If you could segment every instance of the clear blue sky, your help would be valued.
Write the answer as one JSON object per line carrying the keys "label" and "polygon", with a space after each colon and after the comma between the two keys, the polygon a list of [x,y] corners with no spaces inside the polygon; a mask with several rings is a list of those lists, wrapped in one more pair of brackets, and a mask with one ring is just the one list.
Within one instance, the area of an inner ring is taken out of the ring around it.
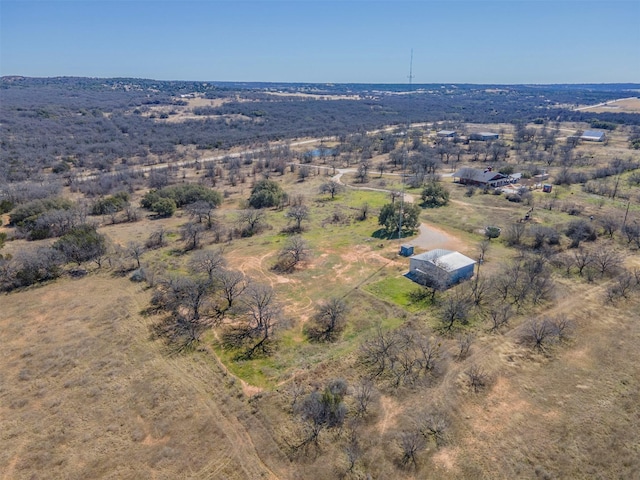
{"label": "clear blue sky", "polygon": [[414,83],[571,83],[640,82],[640,0],[495,0],[334,1],[312,0],[285,1],[145,0],[113,1],[100,0],[66,1],[0,0],[0,75],[51,76],[138,77],[169,80],[394,83],[407,83],[412,47]]}

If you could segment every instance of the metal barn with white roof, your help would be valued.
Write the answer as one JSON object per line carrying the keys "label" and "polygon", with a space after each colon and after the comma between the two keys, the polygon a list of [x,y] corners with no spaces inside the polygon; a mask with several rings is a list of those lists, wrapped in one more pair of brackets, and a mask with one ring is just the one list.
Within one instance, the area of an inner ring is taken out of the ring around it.
{"label": "metal barn with white roof", "polygon": [[426,279],[428,283],[439,285],[445,288],[470,278],[473,277],[476,261],[458,252],[442,249],[437,249],[410,257],[410,264],[409,275],[415,279]]}
{"label": "metal barn with white roof", "polygon": [[441,130],[436,133],[436,134],[438,137],[447,138],[451,138],[456,137],[457,134],[456,131],[450,130]]}
{"label": "metal barn with white roof", "polygon": [[605,139],[605,133],[601,131],[591,130],[587,130],[585,131],[584,131],[580,138],[580,139],[584,141],[588,141],[603,142]]}
{"label": "metal barn with white roof", "polygon": [[472,133],[468,136],[470,140],[484,141],[497,140],[499,139],[499,135],[498,133],[490,132],[480,132],[476,133]]}

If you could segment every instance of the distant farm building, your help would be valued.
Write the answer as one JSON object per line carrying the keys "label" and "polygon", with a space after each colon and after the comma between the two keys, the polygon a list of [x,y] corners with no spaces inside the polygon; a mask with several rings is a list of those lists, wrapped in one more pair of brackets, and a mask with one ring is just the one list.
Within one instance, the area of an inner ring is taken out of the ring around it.
{"label": "distant farm building", "polygon": [[482,170],[471,168],[463,168],[453,174],[454,181],[464,185],[470,185],[484,187],[491,187],[495,188],[511,184],[517,182],[521,175],[519,176],[510,176],[494,171],[490,168]]}
{"label": "distant farm building", "polygon": [[457,133],[455,131],[447,130],[441,130],[436,133],[436,134],[438,137],[445,138],[452,138],[456,137]]}
{"label": "distant farm building", "polygon": [[419,283],[442,288],[447,288],[472,277],[474,273],[474,267],[477,262],[458,252],[441,249],[437,249],[410,257],[410,267],[408,276],[415,281]]}
{"label": "distant farm building", "polygon": [[470,140],[483,141],[497,140],[499,139],[499,135],[498,133],[488,132],[480,132],[476,133],[472,133],[468,136]]}
{"label": "distant farm building", "polygon": [[336,149],[328,148],[317,148],[311,150],[304,155],[308,155],[312,157],[322,157],[331,156],[337,153]]}
{"label": "distant farm building", "polygon": [[588,130],[584,131],[580,138],[581,140],[586,141],[603,142],[605,139],[605,133],[601,131],[591,130]]}

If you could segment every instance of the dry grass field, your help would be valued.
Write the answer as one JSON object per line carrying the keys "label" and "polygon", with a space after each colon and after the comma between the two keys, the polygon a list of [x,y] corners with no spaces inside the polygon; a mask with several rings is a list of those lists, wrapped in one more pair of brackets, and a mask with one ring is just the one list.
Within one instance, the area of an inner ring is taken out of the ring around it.
{"label": "dry grass field", "polygon": [[0,399],[0,418],[3,448],[0,454],[0,469],[3,479],[44,478],[278,478],[262,461],[242,423],[237,419],[246,409],[239,386],[215,361],[213,356],[202,353],[187,357],[168,357],[159,343],[150,341],[149,322],[139,314],[148,301],[148,294],[125,279],[99,273],[80,280],[65,279],[52,284],[19,292],[3,298],[0,327],[3,348]]}
{"label": "dry grass field", "polygon": [[588,112],[599,113],[640,113],[640,98],[636,97],[629,98],[613,101],[598,105],[589,107],[581,107],[580,109]]}
{"label": "dry grass field", "polygon": [[640,425],[640,386],[637,380],[640,376],[640,354],[636,346],[640,336],[640,307],[638,303],[620,308],[602,307],[603,286],[583,284],[571,287],[553,309],[553,314],[566,313],[576,320],[576,336],[569,346],[549,357],[536,356],[510,342],[493,348],[486,361],[500,366],[493,387],[480,402],[469,401],[464,408],[467,432],[465,439],[454,449],[453,474],[450,478],[457,478],[456,467],[468,478],[633,478],[640,470],[638,429]]}
{"label": "dry grass field", "polygon": [[[410,296],[418,287],[404,277],[409,261],[397,255],[400,242],[375,236],[378,210],[389,201],[388,189],[398,189],[398,175],[372,173],[368,184],[358,184],[350,170],[340,179],[350,186],[333,200],[317,192],[329,177],[325,169],[316,169],[302,182],[294,171],[275,177],[292,198],[302,194],[310,211],[302,236],[310,245],[311,257],[291,273],[273,270],[279,250],[287,239],[285,210],[267,209],[264,217],[271,227],[252,237],[204,241],[203,250],[222,250],[228,266],[274,289],[283,309],[276,346],[271,354],[247,359],[222,344],[222,326],[207,331],[194,351],[177,354],[152,332],[162,316],[148,311],[154,288],[133,282],[105,264],[102,268],[86,265],[87,276],[70,277],[0,295],[0,439],[0,479],[57,478],[331,479],[335,478],[536,479],[640,479],[640,294],[608,302],[605,294],[616,279],[611,276],[567,274],[563,267],[552,267],[553,293],[541,303],[524,305],[504,327],[493,333],[484,314],[474,312],[469,323],[446,332],[439,319],[443,303],[462,289],[439,294],[436,306]],[[568,207],[579,205],[579,218],[622,217],[628,202],[587,193],[579,185],[555,186],[552,195],[534,191],[527,204],[509,202],[504,195],[472,194],[446,176],[442,181],[451,196],[448,206],[421,211],[422,230],[402,241],[413,242],[419,251],[450,247],[476,259],[486,225],[499,225],[505,230],[534,208],[527,230],[547,225],[561,230],[577,216],[568,214]],[[381,332],[408,332],[437,344],[437,368],[415,382],[392,385],[388,377],[377,378],[368,413],[357,416],[357,390],[366,374],[361,346]],[[177,231],[190,217],[181,209],[171,218],[110,225],[107,218],[98,230],[123,249],[131,241],[143,242],[161,225],[169,231],[167,247],[143,253],[142,265],[160,276],[185,273],[192,253],[185,251]],[[321,430],[316,447],[293,449],[306,431],[297,409],[303,399],[339,377],[349,385],[343,401],[349,413],[342,427]],[[319,302],[338,295],[350,306],[346,328],[334,342],[310,342],[305,332]],[[570,336],[539,351],[522,339],[529,319],[565,317],[572,321]],[[587,171],[622,155],[638,160],[638,153],[625,149],[623,133],[614,132],[608,145],[581,144],[577,149],[586,160],[574,168]],[[442,440],[419,443],[412,461],[403,461],[403,448],[419,420],[434,412],[446,420]],[[217,186],[227,192],[217,218],[231,230],[256,178],[250,176],[245,184]],[[483,278],[500,275],[520,254],[501,239],[492,241],[482,266]],[[640,268],[640,257],[619,231],[612,240],[598,238],[596,248],[615,248],[627,269]],[[619,193],[629,199],[629,221],[640,219],[637,187],[627,183],[625,174]],[[476,390],[469,384],[469,370],[480,366],[485,384]],[[9,254],[40,242],[10,241],[2,251]],[[468,333],[474,336],[468,355],[460,355],[460,337]],[[184,181],[198,181],[203,172],[187,168],[181,174]],[[114,262],[133,262],[114,249]],[[357,219],[364,203],[370,207],[367,219]],[[563,237],[557,249],[567,250],[568,239]],[[138,202],[144,191],[137,191],[132,199]],[[408,191],[417,201],[421,191]]]}

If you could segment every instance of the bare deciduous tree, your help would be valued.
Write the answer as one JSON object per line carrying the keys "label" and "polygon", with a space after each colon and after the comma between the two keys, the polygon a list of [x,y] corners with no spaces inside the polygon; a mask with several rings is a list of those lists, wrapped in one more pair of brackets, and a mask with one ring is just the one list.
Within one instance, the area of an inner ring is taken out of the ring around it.
{"label": "bare deciduous tree", "polygon": [[544,351],[549,341],[553,339],[553,329],[551,323],[546,319],[531,319],[524,325],[523,340],[524,340],[532,345],[535,350]]}
{"label": "bare deciduous tree", "polygon": [[145,250],[144,246],[138,242],[129,242],[127,246],[127,251],[130,256],[136,261],[137,268],[140,269],[141,267],[140,259]]}
{"label": "bare deciduous tree", "polygon": [[347,383],[341,379],[335,379],[330,381],[322,391],[318,390],[313,391],[302,400],[297,407],[297,411],[304,425],[301,439],[292,445],[294,450],[299,450],[305,448],[310,445],[318,446],[318,442],[319,436],[323,429],[333,428],[342,426],[346,417],[347,409],[343,399],[347,393],[348,387]]}
{"label": "bare deciduous tree", "polygon": [[311,168],[307,165],[300,165],[298,168],[298,179],[302,182],[304,182],[306,178],[310,176],[311,172]]}
{"label": "bare deciduous tree", "polygon": [[129,202],[128,201],[125,205],[124,210],[127,222],[136,222],[139,220],[140,216],[140,210]]}
{"label": "bare deciduous tree", "polygon": [[456,289],[444,299],[442,307],[440,311],[440,319],[443,326],[447,331],[451,330],[457,322],[463,324],[468,323],[471,306],[470,298],[462,293],[461,289]]}
{"label": "bare deciduous tree", "polygon": [[640,225],[637,221],[633,221],[633,222],[625,224],[622,229],[623,232],[627,238],[628,244],[635,244],[636,248],[640,248]]}
{"label": "bare deciduous tree", "polygon": [[402,197],[402,192],[394,190],[393,190],[389,192],[389,196],[391,200],[391,203],[394,204],[396,199],[398,199]]}
{"label": "bare deciduous tree", "polygon": [[243,294],[247,286],[247,281],[245,276],[242,272],[224,269],[217,271],[216,280],[221,295],[227,304],[223,307],[221,307],[221,314],[229,310],[234,306],[234,302]]}
{"label": "bare deciduous tree", "polygon": [[215,274],[225,266],[226,262],[220,250],[203,250],[195,253],[189,260],[189,266],[192,271],[198,273],[204,273],[208,276],[209,281],[213,282]]}
{"label": "bare deciduous tree", "polygon": [[364,452],[358,440],[356,429],[352,428],[349,432],[348,436],[347,441],[344,447],[344,451],[348,464],[347,472],[353,472],[358,461],[362,456]]}
{"label": "bare deciduous tree", "polygon": [[205,231],[204,225],[192,222],[188,222],[180,228],[181,238],[185,243],[185,250],[194,250],[199,248],[201,243],[202,237]]}
{"label": "bare deciduous tree", "polygon": [[145,243],[145,246],[150,249],[160,248],[166,245],[166,233],[167,233],[165,228],[161,226],[155,231],[151,234]]}
{"label": "bare deciduous tree", "polygon": [[359,212],[358,220],[363,221],[367,219],[369,211],[369,207],[368,203],[365,203],[361,205]]}
{"label": "bare deciduous tree", "polygon": [[333,297],[326,301],[321,302],[317,307],[311,323],[307,330],[307,334],[312,340],[321,341],[331,341],[337,338],[344,328],[348,308],[345,301],[341,298]]}
{"label": "bare deciduous tree", "polygon": [[295,409],[299,399],[306,393],[305,389],[301,382],[297,380],[294,380],[289,391],[291,395],[292,400],[291,401],[291,405],[292,409]]}
{"label": "bare deciduous tree", "polygon": [[375,336],[364,342],[361,347],[361,361],[372,373],[375,378],[381,375],[388,369],[392,367],[395,361],[395,350],[397,343],[397,338],[391,333],[386,333],[378,326]]}
{"label": "bare deciduous tree", "polygon": [[526,224],[522,223],[514,223],[508,226],[504,234],[505,242],[510,246],[516,246],[520,245],[524,236],[526,229]]}
{"label": "bare deciduous tree", "polygon": [[294,205],[287,211],[286,216],[291,219],[295,222],[295,226],[293,228],[294,232],[302,232],[302,222],[308,219],[310,214],[309,209],[305,204],[301,204],[299,205]]}
{"label": "bare deciduous tree", "polygon": [[636,269],[633,273],[625,270],[618,275],[614,280],[613,285],[609,286],[606,292],[607,302],[614,303],[621,298],[629,298],[630,294],[640,289],[640,269]]}
{"label": "bare deciduous tree", "polygon": [[560,315],[549,320],[553,333],[557,338],[558,342],[564,342],[568,341],[570,337],[574,330],[574,324],[569,318],[564,315]]}
{"label": "bare deciduous tree", "polygon": [[477,307],[481,307],[485,304],[487,295],[491,288],[491,283],[484,278],[479,272],[475,277],[470,283],[470,297],[473,303]]}
{"label": "bare deciduous tree", "polygon": [[498,332],[500,328],[507,325],[512,315],[512,309],[511,305],[500,302],[493,302],[485,311],[485,315],[489,320],[491,325],[490,330],[492,332]]}
{"label": "bare deciduous tree", "polygon": [[411,431],[405,431],[401,432],[397,439],[399,445],[401,450],[401,457],[400,462],[402,466],[407,467],[413,466],[415,468],[418,464],[417,457],[418,453],[426,448],[426,443],[423,435],[419,431],[413,430]]}
{"label": "bare deciduous tree", "polygon": [[246,322],[230,327],[224,334],[225,345],[235,348],[246,347],[242,356],[246,358],[251,358],[258,352],[269,355],[273,338],[274,330],[280,317],[281,309],[275,298],[275,292],[271,286],[263,284],[253,283],[246,288],[245,293],[242,297],[242,304],[244,308]]}
{"label": "bare deciduous tree", "polygon": [[478,243],[478,250],[479,254],[478,257],[480,263],[484,262],[486,253],[487,253],[491,245],[491,243],[489,239],[484,239]]}
{"label": "bare deciduous tree", "polygon": [[368,173],[370,165],[368,160],[362,160],[358,166],[358,168],[356,174],[356,178],[359,184],[360,183],[367,183],[369,180]]}
{"label": "bare deciduous tree", "polygon": [[329,180],[331,181],[325,183],[321,185],[320,190],[321,193],[327,193],[331,195],[331,199],[334,199],[335,195],[341,193],[344,189],[343,185],[333,180]]}
{"label": "bare deciduous tree", "polygon": [[377,393],[374,385],[371,379],[367,378],[362,378],[358,384],[354,387],[354,396],[356,403],[356,416],[363,416],[368,413],[371,403],[375,400]]}
{"label": "bare deciduous tree", "polygon": [[249,237],[262,231],[265,227],[265,214],[263,211],[254,209],[246,209],[238,213],[238,221],[241,226],[240,230],[243,237]]}
{"label": "bare deciduous tree", "polygon": [[294,270],[299,263],[307,259],[310,253],[310,250],[307,242],[301,236],[294,236],[289,238],[288,238],[279,254],[278,261],[274,268],[279,271],[284,272],[290,272]]}
{"label": "bare deciduous tree", "polygon": [[214,213],[216,206],[210,202],[201,200],[187,205],[185,206],[185,210],[189,213],[190,217],[200,223],[205,224],[207,229],[211,229],[214,225],[216,221]]}
{"label": "bare deciduous tree", "polygon": [[469,354],[470,349],[473,342],[475,338],[473,334],[469,333],[465,333],[457,335],[458,353],[458,359],[461,360],[465,359]]}
{"label": "bare deciduous tree", "polygon": [[389,380],[391,385],[396,388],[403,384],[412,385],[421,380],[429,380],[440,374],[440,341],[429,337],[413,330],[409,326],[393,332],[384,333],[379,329],[374,337],[364,342],[361,348],[361,360],[372,376],[385,378]]}
{"label": "bare deciduous tree", "polygon": [[445,414],[437,411],[435,412],[430,412],[425,410],[418,413],[414,421],[418,430],[427,441],[433,440],[438,448],[448,442],[448,433],[449,423]]}
{"label": "bare deciduous tree", "polygon": [[593,251],[593,264],[598,270],[602,276],[614,273],[622,266],[622,259],[619,253],[610,245],[603,245]]}
{"label": "bare deciduous tree", "polygon": [[594,256],[592,251],[581,247],[577,247],[573,252],[573,265],[575,265],[578,270],[579,275],[582,276],[585,268],[586,268],[593,264],[594,260]]}
{"label": "bare deciduous tree", "polygon": [[465,372],[470,388],[472,388],[475,393],[477,393],[486,387],[488,381],[488,377],[485,371],[480,367],[474,364],[467,370]]}
{"label": "bare deciduous tree", "polygon": [[620,221],[613,215],[605,215],[598,220],[603,229],[605,233],[609,235],[609,238],[613,238],[615,233],[620,227]]}
{"label": "bare deciduous tree", "polygon": [[213,313],[211,297],[214,290],[212,283],[206,278],[179,276],[170,279],[161,283],[155,293],[151,303],[157,307],[172,313],[156,327],[156,331],[163,336],[178,350],[182,350],[193,347],[199,340],[205,330],[215,324],[216,319]]}
{"label": "bare deciduous tree", "polygon": [[570,222],[565,232],[567,236],[572,240],[571,248],[577,248],[582,241],[596,241],[597,235],[595,228],[585,220],[581,219]]}

